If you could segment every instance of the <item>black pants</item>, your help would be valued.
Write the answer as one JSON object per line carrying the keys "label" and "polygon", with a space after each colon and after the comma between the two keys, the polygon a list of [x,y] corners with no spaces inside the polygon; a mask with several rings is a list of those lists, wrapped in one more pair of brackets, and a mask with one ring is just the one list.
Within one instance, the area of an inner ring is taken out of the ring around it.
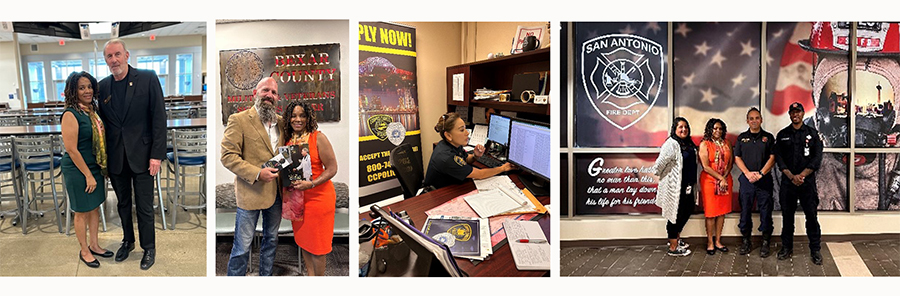
{"label": "black pants", "polygon": [[133,243],[135,240],[132,212],[132,188],[134,193],[134,203],[137,209],[138,228],[140,237],[140,245],[143,250],[155,249],[155,234],[153,202],[153,197],[154,177],[149,174],[149,170],[141,173],[133,173],[126,162],[120,174],[114,174],[110,173],[110,179],[118,200],[118,204],[117,208],[120,217],[124,235],[123,241]]}
{"label": "black pants", "polygon": [[755,200],[759,209],[760,221],[759,232],[771,234],[774,228],[772,215],[773,207],[773,182],[771,174],[752,184],[743,174],[739,177],[740,187],[739,199],[741,207],[740,221],[738,226],[743,236],[749,237],[753,229],[752,212],[753,204]]}
{"label": "black pants", "polygon": [[786,248],[793,248],[793,236],[795,228],[795,214],[798,205],[798,201],[805,215],[806,223],[806,231],[809,241],[809,247],[811,251],[820,251],[821,231],[820,226],[817,220],[817,207],[819,203],[815,179],[807,178],[805,182],[800,186],[796,186],[788,178],[782,178],[779,194],[783,218],[783,224],[781,237],[782,243]]}
{"label": "black pants", "polygon": [[693,194],[684,194],[686,188],[682,187],[676,219],[676,223],[667,222],[666,228],[668,237],[668,239],[676,239],[682,231],[694,210],[695,203]]}

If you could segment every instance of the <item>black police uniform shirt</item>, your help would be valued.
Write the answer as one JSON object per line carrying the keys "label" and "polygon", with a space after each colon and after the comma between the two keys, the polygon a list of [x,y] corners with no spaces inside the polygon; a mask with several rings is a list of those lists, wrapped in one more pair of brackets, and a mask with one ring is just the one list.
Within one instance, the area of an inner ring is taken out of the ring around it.
{"label": "black police uniform shirt", "polygon": [[[748,130],[738,136],[734,149],[734,157],[740,157],[749,171],[753,172],[757,172],[761,171],[769,159],[775,152],[775,138],[772,134],[762,130],[757,133],[752,133]],[[767,178],[771,174],[767,174],[762,177]]]}
{"label": "black police uniform shirt", "polygon": [[[823,152],[823,145],[817,130],[810,126],[803,124],[800,129],[795,129],[790,125],[778,132],[776,139],[776,160],[779,170],[788,169],[793,174],[799,174],[805,169],[810,168],[813,172],[805,178],[810,181],[815,181],[815,173],[819,168],[821,164]],[[786,174],[783,178],[787,178]]]}
{"label": "black police uniform shirt", "polygon": [[434,149],[425,175],[424,186],[433,186],[436,188],[440,188],[452,185],[463,183],[468,175],[472,172],[473,167],[465,161],[468,155],[462,147],[454,147],[445,140],[441,140]]}

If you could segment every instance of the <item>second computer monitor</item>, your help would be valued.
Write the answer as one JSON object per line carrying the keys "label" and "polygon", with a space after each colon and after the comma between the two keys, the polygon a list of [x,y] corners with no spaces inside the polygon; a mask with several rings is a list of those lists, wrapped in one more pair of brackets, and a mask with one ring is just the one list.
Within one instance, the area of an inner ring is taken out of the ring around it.
{"label": "second computer monitor", "polygon": [[510,123],[509,146],[508,160],[523,169],[545,180],[549,180],[551,170],[550,166],[551,148],[551,137],[549,125],[541,123],[516,119]]}
{"label": "second computer monitor", "polygon": [[504,146],[508,146],[509,142],[510,129],[510,125],[511,119],[507,117],[497,114],[492,114],[490,118],[488,134],[488,140],[495,142]]}

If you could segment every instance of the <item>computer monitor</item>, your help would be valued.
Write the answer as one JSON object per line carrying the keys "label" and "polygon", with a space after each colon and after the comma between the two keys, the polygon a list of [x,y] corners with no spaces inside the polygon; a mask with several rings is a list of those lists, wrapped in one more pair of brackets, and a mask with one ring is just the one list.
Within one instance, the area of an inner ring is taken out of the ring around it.
{"label": "computer monitor", "polygon": [[489,140],[504,146],[508,146],[509,143],[510,127],[511,118],[498,114],[492,114],[490,118],[488,134],[488,140]]}
{"label": "computer monitor", "polygon": [[[526,187],[536,195],[549,195],[548,186],[551,170],[551,134],[549,124],[521,119],[518,118],[511,121],[510,128],[508,161],[534,176],[530,181],[527,177],[522,180]],[[523,179],[521,175],[519,179]]]}

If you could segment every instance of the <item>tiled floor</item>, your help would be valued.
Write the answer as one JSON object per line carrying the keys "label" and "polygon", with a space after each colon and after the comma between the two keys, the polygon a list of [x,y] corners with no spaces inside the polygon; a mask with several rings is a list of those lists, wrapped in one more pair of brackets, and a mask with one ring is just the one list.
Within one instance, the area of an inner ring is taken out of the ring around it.
{"label": "tiled floor", "polygon": [[[79,245],[73,231],[68,236],[58,231],[57,223],[51,200],[39,204],[39,208],[52,211],[39,218],[33,217],[28,220],[27,234],[22,234],[21,226],[12,224],[14,219],[8,216],[0,220],[0,276],[206,276],[206,234],[207,216],[205,211],[194,210],[184,211],[178,208],[176,230],[163,230],[161,217],[157,208],[155,218],[156,247],[157,251],[155,265],[145,272],[139,268],[142,251],[136,241],[136,247],[127,260],[117,263],[111,258],[99,258],[102,267],[96,269],[88,268],[78,259]],[[123,239],[119,216],[116,209],[117,200],[114,192],[110,189],[105,203],[108,231],[99,233],[100,246],[115,252]],[[15,208],[14,201],[4,201],[0,206],[0,211]],[[197,188],[197,178],[188,178],[188,188]],[[197,203],[197,197],[188,197],[188,204]],[[167,221],[170,226],[171,212],[167,212]],[[62,221],[65,229],[65,216],[59,216]],[[12,191],[4,188],[4,193]],[[137,227],[136,216],[133,223]]]}
{"label": "tiled floor", "polygon": [[[846,274],[842,273],[829,249],[829,243],[822,243],[823,265],[817,266],[811,262],[807,244],[795,243],[793,257],[788,260],[778,261],[775,254],[781,245],[776,243],[772,255],[767,258],[760,258],[757,244],[752,254],[743,256],[737,255],[737,245],[728,246],[731,252],[726,253],[718,252],[710,257],[701,246],[691,246],[692,254],[685,257],[674,257],[666,256],[666,245],[652,245],[590,248],[586,247],[571,247],[561,249],[560,272],[561,276],[860,276],[856,274]],[[852,242],[852,246],[857,250],[859,256],[874,276],[896,275],[900,274],[898,263],[900,259],[900,239],[880,241],[864,241]]]}
{"label": "tiled floor", "polygon": [[868,268],[869,272],[874,276],[900,276],[900,240],[891,240],[889,241],[868,241],[852,242],[853,247],[856,249],[860,257]]}

